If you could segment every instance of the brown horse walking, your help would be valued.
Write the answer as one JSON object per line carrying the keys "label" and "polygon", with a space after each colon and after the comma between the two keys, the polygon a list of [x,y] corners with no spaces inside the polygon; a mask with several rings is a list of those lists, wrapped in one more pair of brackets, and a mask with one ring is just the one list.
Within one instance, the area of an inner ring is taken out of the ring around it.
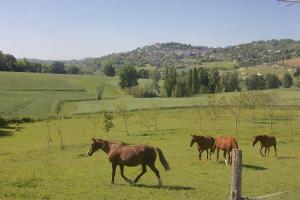
{"label": "brown horse walking", "polygon": [[225,161],[226,165],[227,163],[226,154],[228,154],[228,161],[230,165],[232,161],[231,158],[231,156],[230,156],[232,149],[238,149],[238,145],[234,137],[230,137],[220,136],[215,139],[215,142],[213,148],[213,153],[217,148],[217,162],[219,159],[219,151],[220,149],[223,150],[223,154]]}
{"label": "brown horse walking", "polygon": [[[207,159],[211,160],[211,154],[213,150],[213,147],[215,140],[213,137],[207,136],[203,136],[191,135],[192,138],[190,146],[192,147],[194,143],[197,143],[197,148],[199,152],[199,160],[201,160],[201,155],[205,150],[207,154]],[[209,153],[209,158],[208,156]]]}
{"label": "brown horse walking", "polygon": [[[269,157],[270,147],[272,147],[273,145],[275,152],[275,156],[277,157],[276,139],[275,137],[266,135],[258,135],[253,138],[253,141],[252,146],[256,146],[254,145],[259,141],[261,144],[260,153],[262,157],[266,157],[267,154]],[[262,149],[265,148],[264,154],[263,156]],[[268,155],[267,153],[268,150]]]}
{"label": "brown horse walking", "polygon": [[[149,166],[151,170],[155,173],[158,179],[159,186],[162,186],[159,170],[155,166],[156,156],[157,156],[156,152],[158,153],[159,159],[163,166],[166,171],[170,169],[169,165],[164,156],[161,150],[158,148],[153,147],[149,145],[130,145],[123,143],[113,142],[101,139],[96,139],[92,138],[93,143],[92,143],[90,148],[87,153],[90,156],[99,149],[101,149],[108,154],[109,160],[112,164],[112,178],[111,183],[114,184],[114,180],[116,168],[119,164],[121,175],[125,181],[131,184],[138,182],[142,175],[146,173],[147,169],[147,166]],[[128,166],[132,167],[142,165],[142,172],[136,177],[133,182],[124,175],[124,166]]]}

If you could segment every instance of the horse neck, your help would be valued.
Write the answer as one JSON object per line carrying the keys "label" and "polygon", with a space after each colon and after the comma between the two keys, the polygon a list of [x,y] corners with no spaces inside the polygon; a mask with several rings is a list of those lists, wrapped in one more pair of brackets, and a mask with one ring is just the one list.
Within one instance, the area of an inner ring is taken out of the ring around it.
{"label": "horse neck", "polygon": [[110,150],[112,143],[108,141],[104,141],[108,144],[106,145],[101,146],[101,148],[104,152],[108,154],[108,153]]}

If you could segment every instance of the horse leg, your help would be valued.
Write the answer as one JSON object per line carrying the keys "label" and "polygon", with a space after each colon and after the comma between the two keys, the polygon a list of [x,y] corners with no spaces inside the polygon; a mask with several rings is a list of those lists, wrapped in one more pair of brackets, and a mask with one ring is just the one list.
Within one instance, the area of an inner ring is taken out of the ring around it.
{"label": "horse leg", "polygon": [[217,163],[219,160],[219,148],[217,148]]}
{"label": "horse leg", "polygon": [[156,175],[158,179],[158,186],[161,187],[162,186],[162,182],[160,176],[160,174],[158,170],[155,166],[154,164],[148,166],[151,168],[151,169]]}
{"label": "horse leg", "polygon": [[147,172],[146,165],[144,164],[142,164],[142,172],[137,176],[133,182],[133,183],[137,183],[138,181],[141,177],[141,176]]}
{"label": "horse leg", "polygon": [[203,150],[200,150],[199,153],[199,160],[201,160],[201,156],[203,152]]}
{"label": "horse leg", "polygon": [[132,184],[132,181],[125,176],[124,173],[124,165],[120,164],[120,167],[121,175],[125,181],[129,183],[130,184]]}
{"label": "horse leg", "polygon": [[267,150],[268,150],[267,155],[269,158],[270,147],[268,147]]}
{"label": "horse leg", "polygon": [[274,145],[275,155],[277,158],[277,150],[276,145]]}
{"label": "horse leg", "polygon": [[117,164],[113,163],[112,164],[112,177],[111,184],[114,184],[115,171],[116,171]]}
{"label": "horse leg", "polygon": [[207,161],[209,159],[208,154],[208,149],[206,149],[207,157]]}
{"label": "horse leg", "polygon": [[266,157],[267,151],[267,147],[265,147],[264,156],[265,157]]}
{"label": "horse leg", "polygon": [[228,150],[228,156],[229,164],[232,164],[232,161],[231,150]]}
{"label": "horse leg", "polygon": [[226,159],[226,150],[223,150],[223,156],[225,160],[226,166],[228,163]]}
{"label": "horse leg", "polygon": [[260,151],[261,156],[264,157],[263,152],[262,154],[262,150],[264,146],[261,146]]}

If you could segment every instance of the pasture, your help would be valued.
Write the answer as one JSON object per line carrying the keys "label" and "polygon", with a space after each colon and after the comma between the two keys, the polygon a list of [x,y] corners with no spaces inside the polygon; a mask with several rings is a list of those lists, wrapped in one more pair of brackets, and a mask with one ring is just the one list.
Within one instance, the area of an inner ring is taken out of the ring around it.
{"label": "pasture", "polygon": [[[111,175],[111,166],[105,153],[101,151],[96,152],[92,157],[87,157],[85,153],[89,147],[93,133],[93,126],[90,119],[83,115],[60,121],[64,148],[60,148],[59,137],[55,128],[55,120],[49,123],[52,140],[48,148],[47,141],[47,122],[38,122],[27,124],[22,124],[17,131],[12,127],[0,131],[0,199],[173,199],[229,199],[231,170],[230,166],[225,166],[224,162],[216,163],[214,154],[210,162],[205,159],[199,161],[196,146],[190,147],[190,134],[229,135],[235,136],[243,153],[243,196],[253,197],[281,191],[292,190],[288,193],[270,198],[268,199],[299,199],[300,176],[298,172],[300,161],[299,152],[300,138],[300,112],[296,109],[296,117],[292,122],[294,130],[294,143],[290,142],[288,125],[284,110],[277,109],[272,132],[269,128],[269,120],[263,116],[263,111],[258,109],[255,114],[255,120],[251,119],[250,111],[243,109],[238,134],[234,135],[234,119],[228,110],[221,111],[216,124],[216,131],[214,131],[207,108],[178,108],[159,111],[157,131],[152,126],[149,133],[146,127],[142,127],[140,121],[140,114],[151,115],[152,110],[130,112],[130,117],[128,121],[130,137],[125,135],[123,122],[118,118],[114,119],[115,127],[109,134],[110,139],[136,144],[141,143],[154,145],[161,148],[172,169],[166,172],[157,159],[156,165],[160,171],[164,187],[158,189],[156,176],[149,170],[136,186],[128,185],[120,176],[119,168],[116,174],[115,185],[110,185]],[[251,147],[251,138],[255,135],[264,133],[276,136],[278,141],[278,158],[274,158],[274,153],[272,149],[268,158],[264,158],[259,155],[259,145]],[[125,175],[132,179],[141,171],[141,167],[131,168],[125,167]],[[96,129],[96,138],[107,138],[100,125]],[[201,131],[198,113],[199,109],[201,110]],[[151,141],[149,136],[150,132],[152,134]],[[205,153],[201,156],[205,158]]]}
{"label": "pasture", "polygon": [[8,72],[0,72],[0,113],[7,117],[13,117],[17,115],[21,116],[40,117],[48,116],[54,113],[60,103],[67,101],[74,101],[96,99],[96,86],[101,82],[105,82],[105,87],[104,98],[115,98],[120,96],[121,92],[117,86],[117,79],[102,76],[80,75],[69,75],[47,74]]}

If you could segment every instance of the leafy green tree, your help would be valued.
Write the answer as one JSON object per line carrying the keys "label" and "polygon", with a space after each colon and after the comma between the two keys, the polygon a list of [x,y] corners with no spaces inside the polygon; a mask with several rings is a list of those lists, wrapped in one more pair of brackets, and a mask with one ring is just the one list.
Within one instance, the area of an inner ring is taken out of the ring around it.
{"label": "leafy green tree", "polygon": [[213,93],[218,92],[220,84],[220,77],[219,73],[217,69],[213,69],[209,75],[209,81],[208,86],[209,92]]}
{"label": "leafy green tree", "polygon": [[265,89],[265,80],[263,76],[261,75],[254,74],[250,75],[250,76],[246,78],[246,88],[249,90],[256,90]]}
{"label": "leafy green tree", "polygon": [[290,88],[293,84],[293,80],[292,76],[288,73],[285,73],[282,80],[282,86],[285,88]]}
{"label": "leafy green tree", "polygon": [[127,122],[129,117],[129,113],[127,109],[127,107],[124,102],[120,102],[120,103],[114,105],[114,113],[123,120],[126,130],[127,136],[129,136],[128,126],[128,122]]}
{"label": "leafy green tree", "polygon": [[152,80],[152,85],[151,83],[152,89],[155,93],[157,97],[160,93],[160,87],[159,83],[161,76],[160,78],[160,73],[157,68],[155,70],[151,71],[150,76]]}
{"label": "leafy green tree", "polygon": [[65,70],[67,74],[79,74],[80,71],[78,67],[71,65],[72,66],[68,65],[64,68],[67,68]]}
{"label": "leafy green tree", "polygon": [[139,70],[138,71],[138,77],[141,78],[147,78],[145,79],[149,78],[149,71],[145,69],[141,69]]}
{"label": "leafy green tree", "polygon": [[174,92],[173,96],[176,97],[187,97],[191,95],[191,89],[188,84],[188,80],[187,76],[184,71],[177,77],[177,79]]}
{"label": "leafy green tree", "polygon": [[176,68],[174,67],[170,68],[166,68],[164,80],[164,86],[165,92],[167,97],[171,97],[176,85],[177,79],[177,75]]}
{"label": "leafy green tree", "polygon": [[193,70],[193,82],[192,93],[195,95],[199,93],[200,85],[198,71],[199,70],[195,67]]}
{"label": "leafy green tree", "polygon": [[53,62],[50,66],[49,71],[51,73],[64,74],[66,73],[65,68],[65,64],[62,62],[57,61]]}
{"label": "leafy green tree", "polygon": [[127,88],[138,85],[138,77],[137,70],[132,66],[126,66],[121,68],[120,68],[118,72],[119,78],[119,84],[122,89]]}
{"label": "leafy green tree", "polygon": [[108,62],[104,64],[103,69],[104,74],[108,76],[115,76],[116,72],[114,67],[113,66],[112,62]]}
{"label": "leafy green tree", "polygon": [[265,87],[266,89],[270,89],[279,88],[281,86],[281,82],[277,75],[273,74],[267,74],[265,77]]}
{"label": "leafy green tree", "polygon": [[114,127],[113,118],[114,120],[113,114],[107,111],[104,111],[102,114],[101,122],[102,128],[107,135],[107,136],[109,140],[109,136],[108,134],[110,130]]}

